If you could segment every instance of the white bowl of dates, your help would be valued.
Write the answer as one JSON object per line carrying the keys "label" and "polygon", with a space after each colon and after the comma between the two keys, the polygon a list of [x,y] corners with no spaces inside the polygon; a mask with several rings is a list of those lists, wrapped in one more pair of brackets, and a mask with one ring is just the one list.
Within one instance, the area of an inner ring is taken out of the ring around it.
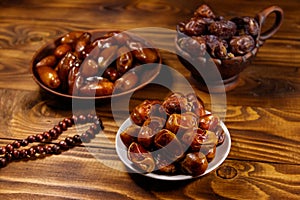
{"label": "white bowl of dates", "polygon": [[88,30],[90,31],[75,31],[67,33],[51,42],[47,44],[37,51],[32,60],[30,68],[33,78],[38,85],[45,90],[53,94],[63,97],[81,99],[105,99],[126,94],[141,88],[154,79],[159,73],[161,66],[161,58],[159,52],[147,41],[135,34],[125,31]]}
{"label": "white bowl of dates", "polygon": [[186,180],[202,176],[214,170],[223,163],[229,153],[231,145],[231,140],[229,132],[224,123],[216,116],[205,110],[201,100],[193,94],[171,93],[164,101],[152,100],[145,100],[134,108],[129,117],[120,127],[116,136],[116,150],[119,157],[122,161],[132,173],[139,173],[152,178],[164,180]]}
{"label": "white bowl of dates", "polygon": [[[276,33],[282,24],[283,18],[283,10],[279,7],[275,6],[271,6],[261,11],[254,17],[246,16],[234,17],[229,20],[222,16],[217,16],[208,5],[204,4],[196,9],[192,17],[187,22],[180,22],[177,26],[177,34],[175,40],[175,47],[180,61],[191,73],[194,78],[199,81],[201,88],[207,91],[207,87],[210,87],[213,92],[218,92],[220,83],[225,86],[225,92],[234,89],[238,83],[238,76],[254,58],[265,41]],[[275,14],[274,24],[267,30],[263,32],[263,26],[267,19],[271,14]],[[208,83],[204,82],[203,76],[209,77],[213,80]],[[215,75],[216,69],[220,74],[222,79],[218,80]]]}

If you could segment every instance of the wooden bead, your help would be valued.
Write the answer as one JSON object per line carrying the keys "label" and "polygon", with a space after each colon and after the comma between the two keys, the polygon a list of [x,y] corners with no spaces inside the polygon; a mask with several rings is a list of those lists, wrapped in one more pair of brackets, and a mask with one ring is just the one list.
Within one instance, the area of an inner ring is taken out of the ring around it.
{"label": "wooden bead", "polygon": [[36,151],[35,148],[32,147],[28,149],[27,152],[28,156],[32,157],[35,156]]}
{"label": "wooden bead", "polygon": [[37,142],[41,142],[44,138],[42,134],[37,134],[36,136],[36,140]]}
{"label": "wooden bead", "polygon": [[60,140],[58,144],[62,150],[68,150],[69,148],[68,143],[67,145],[66,141],[62,140],[61,142]]}
{"label": "wooden bead", "polygon": [[28,152],[27,154],[27,150],[23,149],[21,150],[20,151],[20,158],[27,158]]}
{"label": "wooden bead", "polygon": [[[40,134],[27,136],[27,138],[19,141],[17,140],[12,143],[5,146],[0,147],[0,155],[4,155],[4,157],[0,157],[0,168],[5,167],[10,161],[19,159],[23,159],[37,156],[43,154],[59,154],[63,150],[67,150],[72,146],[80,144],[84,141],[85,142],[90,142],[90,139],[95,137],[95,135],[99,133],[100,130],[104,128],[101,119],[97,115],[89,114],[87,115],[82,115],[76,116],[74,115],[70,118],[66,118],[61,121],[51,129]],[[26,150],[26,149],[17,150],[18,148],[28,146],[29,143],[39,142],[43,142],[46,140],[52,140],[56,138],[70,127],[76,123],[82,124],[87,123],[93,123],[86,132],[81,135],[75,135],[72,137],[67,137],[56,144],[52,146],[48,145],[44,146],[33,146]]]}
{"label": "wooden bead", "polygon": [[23,147],[28,145],[29,143],[27,139],[22,140],[20,143],[22,147],[23,145]]}
{"label": "wooden bead", "polygon": [[61,153],[61,149],[60,146],[56,145],[53,145],[51,149],[53,154],[57,154]]}
{"label": "wooden bead", "polygon": [[9,153],[13,153],[12,152],[14,148],[11,144],[8,144],[5,148],[7,149],[5,150]]}
{"label": "wooden bead", "polygon": [[34,135],[31,135],[30,137],[29,135],[27,139],[29,143],[31,143],[35,142],[36,139]]}
{"label": "wooden bead", "polygon": [[20,151],[18,150],[14,150],[12,153],[14,159],[19,159],[20,155]]}
{"label": "wooden bead", "polygon": [[6,166],[7,164],[7,160],[4,158],[0,158],[0,168],[2,168]]}
{"label": "wooden bead", "polygon": [[13,147],[15,148],[19,148],[21,145],[19,141],[14,141],[12,144]]}
{"label": "wooden bead", "polygon": [[0,147],[0,155],[3,154],[7,153],[6,152],[6,148],[4,147]]}

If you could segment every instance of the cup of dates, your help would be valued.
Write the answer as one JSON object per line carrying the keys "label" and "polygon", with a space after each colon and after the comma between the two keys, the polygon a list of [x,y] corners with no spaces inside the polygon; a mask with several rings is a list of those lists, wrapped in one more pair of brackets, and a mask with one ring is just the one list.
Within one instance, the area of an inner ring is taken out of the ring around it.
{"label": "cup of dates", "polygon": [[67,98],[84,99],[105,99],[126,94],[141,88],[156,77],[160,71],[161,57],[157,49],[154,48],[152,44],[135,34],[128,31],[106,30],[90,30],[86,31],[73,31],[65,34],[44,46],[37,51],[33,57],[30,68],[36,83],[43,89],[52,94]]}
{"label": "cup of dates", "polygon": [[168,95],[163,101],[155,100],[145,100],[134,107],[124,127],[121,126],[118,132],[116,142],[117,153],[124,163],[130,166],[130,163],[142,174],[155,178],[169,180],[181,180],[198,177],[210,172],[223,162],[229,153],[230,145],[230,137],[228,131],[218,116],[206,111],[202,100],[192,93],[186,95],[176,92]]}
{"label": "cup of dates", "polygon": [[[175,46],[178,57],[182,64],[190,71],[192,76],[199,82],[200,89],[211,92],[220,92],[224,91],[229,91],[235,88],[238,84],[238,78],[240,73],[248,66],[258,53],[259,48],[263,45],[265,41],[271,37],[277,32],[281,25],[283,20],[283,10],[277,6],[270,6],[257,13],[255,17],[247,16],[237,16],[227,20],[225,17],[216,15],[208,5],[202,3],[194,12],[189,20],[177,24],[177,34],[175,40]],[[273,25],[266,30],[262,29],[267,19],[272,14],[276,15]],[[217,72],[219,75],[215,76]]]}

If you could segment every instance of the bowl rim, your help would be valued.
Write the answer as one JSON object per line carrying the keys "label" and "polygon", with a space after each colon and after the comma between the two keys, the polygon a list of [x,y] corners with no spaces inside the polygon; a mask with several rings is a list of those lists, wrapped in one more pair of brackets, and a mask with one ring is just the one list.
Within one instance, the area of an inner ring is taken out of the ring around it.
{"label": "bowl rim", "polygon": [[[112,94],[113,95],[93,96],[86,96],[72,95],[60,92],[52,89],[43,84],[36,75],[34,71],[36,59],[46,48],[58,42],[66,33],[65,33],[47,42],[37,49],[33,55],[30,61],[30,73],[33,79],[37,84],[39,86],[46,91],[55,95],[66,98],[70,99],[89,100],[101,100],[108,99],[116,97],[125,96],[123,95],[129,94],[144,87],[158,76],[161,70],[162,63],[162,59],[161,54],[158,49],[155,48],[157,52],[159,59],[158,63],[156,65],[153,69],[150,69],[153,71],[153,75],[145,81],[141,83],[138,83],[135,87],[128,90],[124,92]],[[101,33],[105,33],[117,31],[122,33],[123,32],[133,35],[139,39],[140,39],[153,47],[155,47],[154,46],[151,41],[147,40],[135,33],[133,33],[129,31],[124,30],[106,29],[89,29],[87,30],[78,30],[78,31],[94,33],[97,32]],[[135,68],[131,68],[127,73],[131,71],[134,71]]]}

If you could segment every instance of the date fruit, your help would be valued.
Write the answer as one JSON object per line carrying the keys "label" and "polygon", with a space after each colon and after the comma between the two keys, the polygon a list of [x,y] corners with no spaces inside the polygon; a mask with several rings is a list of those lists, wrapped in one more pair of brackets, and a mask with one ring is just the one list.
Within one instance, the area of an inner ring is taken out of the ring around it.
{"label": "date fruit", "polygon": [[146,150],[139,144],[135,142],[132,142],[128,148],[128,158],[139,168],[145,172],[152,172],[155,168],[155,162],[151,154]]}
{"label": "date fruit", "polygon": [[[217,152],[217,146],[224,142],[225,136],[218,117],[211,114],[205,114],[205,110],[203,101],[193,93],[185,95],[175,92],[167,96],[162,102],[158,100],[145,100],[134,108],[130,116],[133,124],[121,133],[120,137],[127,149],[128,159],[132,161],[139,168],[147,173],[151,172],[161,174],[173,175],[178,174],[188,174],[194,176],[202,175],[206,171],[209,162],[213,160]],[[139,152],[136,154],[131,154],[134,152]],[[184,109],[180,109],[183,105]]]}
{"label": "date fruit", "polygon": [[206,51],[213,58],[224,60],[228,60],[238,56],[242,56],[253,50],[255,48],[258,35],[259,35],[260,27],[256,19],[250,16],[234,17],[229,20],[225,19],[225,17],[215,15],[211,8],[205,4],[201,4],[195,11],[193,15],[185,22],[179,22],[177,26],[177,43],[180,49],[187,53],[192,57],[201,61],[206,58]]}
{"label": "date fruit", "polygon": [[37,68],[37,72],[43,84],[50,88],[55,89],[59,87],[61,83],[55,70],[48,66],[42,66]]}
{"label": "date fruit", "polygon": [[112,31],[104,33],[77,31],[73,31],[66,34],[54,42],[54,47],[47,47],[44,51],[44,56],[36,60],[33,70],[38,74],[40,80],[45,78],[49,74],[43,75],[37,72],[38,68],[44,66],[51,67],[57,74],[59,81],[59,87],[56,85],[49,86],[50,82],[42,82],[46,86],[58,92],[75,96],[104,96],[113,94],[125,92],[137,86],[140,78],[133,68],[142,64],[154,63],[160,65],[160,59],[158,51],[141,38],[137,38],[133,35],[118,31]]}
{"label": "date fruit", "polygon": [[199,152],[191,152],[193,153],[188,153],[184,159],[181,163],[181,167],[183,171],[194,176],[196,176],[200,175],[204,173],[208,166],[208,162],[205,155],[203,153]]}

